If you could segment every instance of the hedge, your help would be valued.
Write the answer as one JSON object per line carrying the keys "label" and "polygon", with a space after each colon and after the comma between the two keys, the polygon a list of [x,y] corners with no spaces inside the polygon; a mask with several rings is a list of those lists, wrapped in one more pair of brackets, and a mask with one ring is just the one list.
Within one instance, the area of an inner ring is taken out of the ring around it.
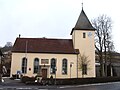
{"label": "hedge", "polygon": [[120,77],[99,77],[95,78],[76,78],[62,79],[56,79],[56,84],[59,85],[72,85],[77,84],[75,85],[86,84],[99,83],[113,82],[120,81]]}
{"label": "hedge", "polygon": [[21,81],[22,83],[33,82],[35,81],[35,77],[22,76],[21,79]]}
{"label": "hedge", "polygon": [[42,79],[42,84],[40,83],[35,83],[35,77],[33,77],[23,76],[21,79],[22,82],[24,83],[31,84],[35,84],[46,85],[46,84],[50,85],[54,85],[56,80],[56,84],[59,85],[78,85],[87,84],[100,83],[113,82],[120,81],[120,77],[104,77],[90,78],[73,78],[59,79],[54,80],[56,79],[51,80],[53,81],[52,83],[50,78],[44,79]]}

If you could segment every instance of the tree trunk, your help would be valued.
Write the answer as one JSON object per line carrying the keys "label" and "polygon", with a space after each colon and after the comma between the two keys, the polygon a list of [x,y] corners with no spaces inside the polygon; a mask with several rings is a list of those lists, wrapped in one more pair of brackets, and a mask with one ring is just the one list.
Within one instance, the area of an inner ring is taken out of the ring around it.
{"label": "tree trunk", "polygon": [[101,52],[100,59],[100,76],[103,77],[105,76],[104,65],[102,54]]}
{"label": "tree trunk", "polygon": [[105,75],[107,78],[107,63],[106,52],[106,47],[105,45],[105,51],[104,53],[105,57],[104,55],[105,63]]}

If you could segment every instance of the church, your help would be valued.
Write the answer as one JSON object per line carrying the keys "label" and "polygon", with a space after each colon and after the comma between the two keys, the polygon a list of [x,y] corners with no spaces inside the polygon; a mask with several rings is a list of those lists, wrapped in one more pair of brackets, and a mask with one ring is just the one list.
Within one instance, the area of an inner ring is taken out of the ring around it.
{"label": "church", "polygon": [[11,71],[11,76],[14,74],[21,74],[25,76],[31,76],[29,77],[35,76],[39,74],[44,78],[50,78],[51,74],[53,77],[54,78],[72,78],[91,77],[95,77],[95,52],[94,39],[95,29],[90,22],[83,9],[83,7],[75,25],[71,31],[70,36],[71,34],[72,39],[63,39],[39,38],[24,38],[20,37],[16,38],[12,51]]}

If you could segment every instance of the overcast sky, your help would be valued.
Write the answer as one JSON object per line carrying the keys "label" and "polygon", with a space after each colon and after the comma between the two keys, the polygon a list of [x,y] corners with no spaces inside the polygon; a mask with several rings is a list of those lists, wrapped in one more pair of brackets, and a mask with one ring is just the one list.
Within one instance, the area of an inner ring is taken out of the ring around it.
{"label": "overcast sky", "polygon": [[119,31],[120,21],[120,9],[119,11],[120,5],[119,6],[120,2],[119,0],[0,0],[0,46],[3,46],[7,43],[5,42],[10,42],[14,43],[15,39],[21,34],[21,37],[26,37],[39,38],[43,37],[50,38],[71,38],[70,33],[72,29],[75,25],[82,8],[81,3],[83,2],[84,10],[90,21],[95,18],[103,14],[105,14],[109,17],[111,17],[113,24],[112,33],[113,39],[115,46],[116,51],[120,52],[120,34],[119,36],[120,30]]}

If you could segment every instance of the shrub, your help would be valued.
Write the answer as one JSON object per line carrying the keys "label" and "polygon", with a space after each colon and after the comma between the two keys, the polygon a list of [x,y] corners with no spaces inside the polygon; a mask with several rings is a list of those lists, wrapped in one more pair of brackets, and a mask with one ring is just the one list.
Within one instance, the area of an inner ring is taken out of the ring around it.
{"label": "shrub", "polygon": [[10,79],[14,80],[15,79],[21,79],[18,77],[20,76],[16,74],[12,74],[12,77]]}
{"label": "shrub", "polygon": [[35,81],[35,77],[22,76],[21,81],[21,82],[25,83],[30,82],[34,82]]}
{"label": "shrub", "polygon": [[113,82],[120,81],[120,77],[98,77],[94,78],[96,77],[90,78],[73,78],[59,79],[55,79],[57,80],[53,79],[51,80],[50,78],[42,79],[42,81],[40,82],[35,83],[34,80],[35,82],[35,77],[33,77],[23,76],[21,79],[22,82],[28,84],[43,85],[47,85],[45,84],[49,85],[47,84],[51,85],[55,84],[55,80],[56,82],[56,84],[59,85],[75,85],[73,84],[78,85],[87,84],[100,83]]}

